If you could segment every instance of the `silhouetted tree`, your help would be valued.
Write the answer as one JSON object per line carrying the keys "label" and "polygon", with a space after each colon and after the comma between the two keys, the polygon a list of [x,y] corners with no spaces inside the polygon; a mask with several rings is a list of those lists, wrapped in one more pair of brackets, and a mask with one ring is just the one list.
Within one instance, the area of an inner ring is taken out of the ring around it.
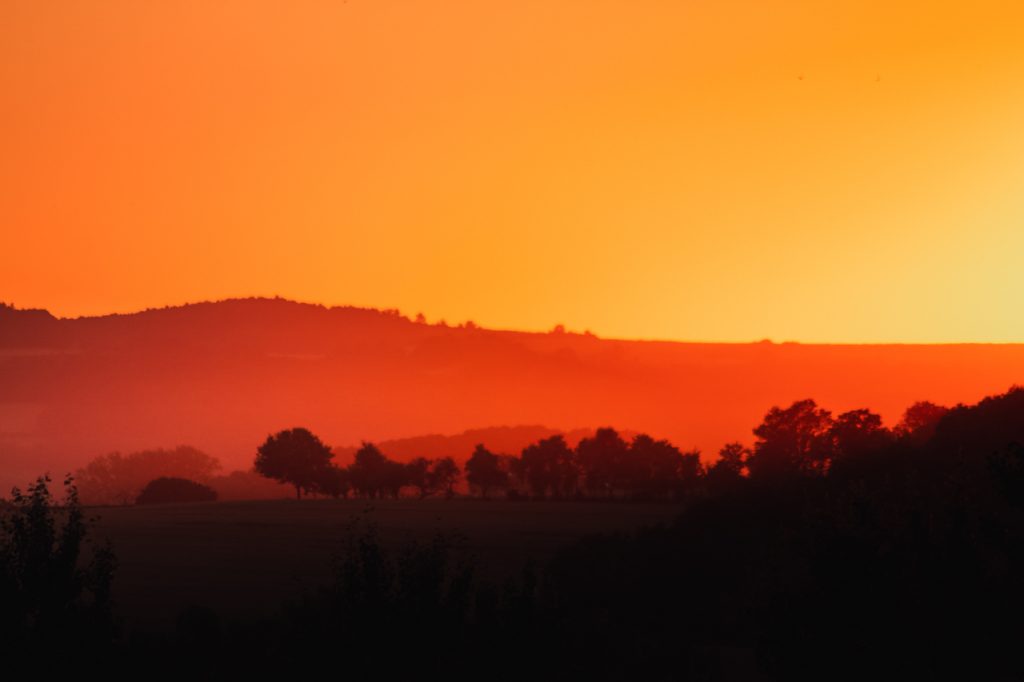
{"label": "silhouetted tree", "polygon": [[528,485],[526,478],[526,473],[523,461],[520,456],[498,454],[499,465],[504,472],[508,475],[509,495],[518,495],[527,491]]}
{"label": "silhouetted tree", "polygon": [[678,466],[678,483],[675,495],[680,498],[686,498],[702,486],[706,472],[701,460],[700,450],[694,449],[681,453]]}
{"label": "silhouetted tree", "polygon": [[883,426],[880,416],[865,409],[859,409],[840,414],[830,426],[827,438],[830,458],[833,466],[856,461],[872,454],[881,452],[893,439],[891,432]]}
{"label": "silhouetted tree", "polygon": [[582,470],[586,487],[589,492],[612,496],[616,488],[625,486],[628,468],[626,464],[629,448],[628,444],[621,438],[616,430],[611,428],[599,428],[593,437],[582,439],[576,449],[577,460]]}
{"label": "silhouetted tree", "polygon": [[187,479],[172,477],[162,477],[152,481],[143,488],[135,503],[140,505],[155,504],[201,502],[216,501],[217,493],[209,487]]}
{"label": "silhouetted tree", "polygon": [[323,471],[318,480],[316,488],[316,492],[335,498],[347,498],[352,486],[351,486],[349,470],[333,465]]}
{"label": "silhouetted tree", "polygon": [[736,491],[743,482],[746,466],[746,462],[751,453],[749,449],[737,442],[727,444],[720,449],[718,460],[708,468],[706,476],[709,489],[712,494],[721,494]]}
{"label": "silhouetted tree", "polygon": [[639,434],[631,442],[628,453],[620,465],[621,470],[616,477],[620,482],[620,486],[630,491],[633,495],[646,498],[680,496],[694,487],[702,474],[699,453],[694,452],[683,454],[673,445],[666,440],[656,440],[645,434]]}
{"label": "silhouetted tree", "polygon": [[433,465],[431,470],[432,484],[436,490],[445,490],[446,497],[450,498],[454,496],[454,487],[458,480],[460,473],[459,467],[451,457],[444,457],[436,461]]}
{"label": "silhouetted tree", "polygon": [[420,498],[424,498],[436,492],[435,480],[431,473],[431,468],[434,464],[433,460],[422,457],[418,457],[406,464],[406,473],[409,484],[417,490]]}
{"label": "silhouetted tree", "polygon": [[465,465],[466,478],[469,485],[479,490],[482,497],[486,498],[489,490],[507,487],[509,480],[508,473],[501,468],[498,457],[492,453],[482,444],[478,444],[473,453]]}
{"label": "silhouetted tree", "polygon": [[401,463],[386,459],[382,471],[381,488],[381,492],[389,495],[395,499],[399,498],[402,488],[410,484],[409,473],[407,467]]}
{"label": "silhouetted tree", "polygon": [[746,462],[752,479],[772,479],[798,474],[821,474],[827,469],[828,459],[827,435],[832,423],[831,413],[827,410],[818,408],[814,400],[807,399],[794,402],[789,408],[773,407],[766,415],[761,425],[753,430],[757,437],[752,454]]}
{"label": "silhouetted tree", "polygon": [[306,429],[300,427],[281,431],[268,437],[258,449],[254,465],[254,470],[267,477],[291,484],[295,487],[297,498],[301,498],[303,491],[314,492],[322,485],[332,466],[332,454],[330,448],[321,442],[319,438]]}
{"label": "silhouetted tree", "polygon": [[[353,489],[365,497],[374,498],[387,496],[398,498],[403,487],[418,484],[414,479],[415,469],[387,458],[373,443],[364,443],[356,453],[354,460],[347,470],[348,479]],[[419,483],[431,488],[432,481],[426,480]]]}
{"label": "silhouetted tree", "polygon": [[[986,488],[990,482],[989,458],[993,453],[1006,451],[1012,444],[1024,444],[1024,387],[1013,386],[1005,394],[986,397],[974,406],[958,405],[946,412],[935,426],[933,436],[921,449],[928,454],[927,464],[934,468],[955,468],[965,487],[969,482]],[[987,489],[976,490],[974,494],[986,494]]]}
{"label": "silhouetted tree", "polygon": [[531,492],[534,496],[543,498],[549,490],[553,496],[559,497],[574,494],[578,477],[574,454],[561,435],[555,435],[525,447],[521,454],[521,458],[524,477]]}
{"label": "silhouetted tree", "polygon": [[579,493],[579,479],[581,474],[580,469],[575,451],[567,445],[563,436],[556,435],[554,442],[549,437],[549,447],[551,454],[552,494],[557,498],[573,497]]}
{"label": "silhouetted tree", "polygon": [[371,498],[375,498],[383,494],[389,483],[389,467],[390,461],[373,443],[365,442],[356,453],[353,463],[348,467],[349,479],[353,487],[359,494]]}
{"label": "silhouetted tree", "polygon": [[932,437],[940,420],[949,412],[949,408],[926,401],[918,401],[906,409],[900,421],[893,430],[898,437],[909,440],[916,445],[923,445]]}

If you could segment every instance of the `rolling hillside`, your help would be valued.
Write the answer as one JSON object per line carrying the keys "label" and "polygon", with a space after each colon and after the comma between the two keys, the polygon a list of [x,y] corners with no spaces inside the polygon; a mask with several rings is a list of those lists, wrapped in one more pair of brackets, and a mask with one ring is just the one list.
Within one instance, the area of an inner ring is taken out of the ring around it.
{"label": "rolling hillside", "polygon": [[725,440],[750,441],[750,432],[770,406],[810,396],[834,412],[867,405],[892,423],[907,405],[922,398],[942,403],[973,401],[1024,381],[1024,345],[876,345],[728,344],[606,340],[588,334],[511,332],[418,323],[391,311],[300,304],[280,299],[239,299],[99,317],[60,319],[38,310],[0,309],[0,486],[23,482],[46,469],[59,475],[102,453],[190,443],[220,458],[228,469],[249,467],[256,446],[273,430],[304,424],[342,452],[364,440],[376,441],[508,425],[537,424],[542,429],[574,430],[609,425],[669,438],[683,448],[700,447],[709,458]]}

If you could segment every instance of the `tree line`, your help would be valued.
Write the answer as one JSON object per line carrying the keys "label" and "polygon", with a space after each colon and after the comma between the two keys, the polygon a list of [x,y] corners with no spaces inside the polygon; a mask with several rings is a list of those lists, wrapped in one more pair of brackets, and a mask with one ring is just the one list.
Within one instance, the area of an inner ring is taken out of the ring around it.
{"label": "tree line", "polygon": [[527,446],[517,455],[496,453],[479,443],[461,469],[452,457],[431,459],[420,457],[404,464],[390,459],[374,443],[364,442],[349,466],[336,465],[331,449],[307,428],[297,427],[270,435],[258,449],[253,471],[294,487],[298,499],[305,493],[335,497],[396,498],[409,491],[421,498],[438,495],[452,497],[460,480],[464,480],[470,493],[485,498],[499,494],[513,498],[566,499],[690,500],[731,491],[745,484],[796,475],[823,476],[835,467],[841,468],[903,440],[925,441],[948,409],[925,401],[910,406],[893,429],[884,426],[880,415],[862,408],[835,415],[806,398],[785,408],[773,407],[753,431],[756,438],[752,448],[735,441],[722,446],[714,463],[703,464],[699,450],[684,451],[668,441],[640,433],[628,441],[614,428],[604,427],[570,447],[562,435],[546,437]]}

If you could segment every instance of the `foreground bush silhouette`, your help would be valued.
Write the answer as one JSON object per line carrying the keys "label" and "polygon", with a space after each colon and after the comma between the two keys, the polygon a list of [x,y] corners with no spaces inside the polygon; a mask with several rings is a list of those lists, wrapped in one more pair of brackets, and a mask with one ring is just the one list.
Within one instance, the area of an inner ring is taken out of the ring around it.
{"label": "foreground bush silhouette", "polygon": [[70,478],[64,481],[65,494],[61,505],[55,502],[49,490],[50,478],[39,477],[25,492],[15,487],[12,498],[0,516],[0,651],[16,652],[19,657],[43,651],[81,658],[99,657],[107,651],[115,635],[110,596],[115,561],[110,547],[90,547],[88,541],[89,528],[78,499],[78,493]]}
{"label": "foreground bush silhouette", "polygon": [[144,487],[135,502],[140,505],[175,503],[205,502],[216,501],[217,493],[209,487],[187,479],[172,477],[162,477],[152,481]]}

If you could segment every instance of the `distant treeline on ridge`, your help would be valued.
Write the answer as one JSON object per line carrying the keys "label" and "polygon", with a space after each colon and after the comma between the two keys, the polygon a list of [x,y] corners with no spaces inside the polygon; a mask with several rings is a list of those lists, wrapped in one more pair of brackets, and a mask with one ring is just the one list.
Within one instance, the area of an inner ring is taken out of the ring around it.
{"label": "distant treeline on ridge", "polygon": [[[722,447],[715,462],[705,467],[698,450],[683,451],[671,443],[640,433],[627,442],[615,429],[604,427],[571,448],[562,435],[553,435],[530,444],[517,455],[495,453],[479,443],[461,470],[470,493],[483,497],[502,493],[512,498],[678,500],[727,491],[749,480],[765,480],[794,475],[821,475],[896,444],[900,440],[926,441],[948,409],[926,401],[913,404],[893,430],[884,426],[880,416],[864,408],[834,415],[807,398],[785,408],[773,407],[753,432],[757,438],[752,449],[734,441]],[[341,467],[333,462],[331,450],[306,428],[295,428],[270,435],[258,451],[254,471],[294,487],[297,497],[310,493],[336,497],[397,498],[412,489],[420,498],[436,495],[453,496],[461,469],[451,457],[431,459],[420,457],[404,464],[391,460],[372,443],[364,443],[349,466]]]}
{"label": "distant treeline on ridge", "polygon": [[572,446],[564,435],[557,433],[536,439],[517,454],[496,453],[480,442],[461,467],[454,457],[417,457],[398,463],[369,441],[355,451],[351,464],[340,466],[334,451],[307,429],[299,427],[272,434],[259,447],[252,471],[222,475],[217,459],[190,447],[100,456],[75,474],[84,501],[93,504],[132,504],[150,481],[167,476],[196,481],[210,487],[223,499],[243,499],[247,497],[284,497],[289,485],[297,498],[307,495],[347,498],[451,497],[457,494],[518,499],[688,500],[729,491],[752,481],[762,481],[794,474],[822,475],[906,441],[926,442],[948,409],[929,402],[914,403],[892,429],[884,426],[880,416],[864,408],[833,415],[808,398],[785,408],[773,407],[753,431],[756,438],[752,448],[735,441],[722,446],[714,463],[704,463],[698,450],[683,451],[671,443],[642,433],[629,437],[612,428],[599,428]]}

